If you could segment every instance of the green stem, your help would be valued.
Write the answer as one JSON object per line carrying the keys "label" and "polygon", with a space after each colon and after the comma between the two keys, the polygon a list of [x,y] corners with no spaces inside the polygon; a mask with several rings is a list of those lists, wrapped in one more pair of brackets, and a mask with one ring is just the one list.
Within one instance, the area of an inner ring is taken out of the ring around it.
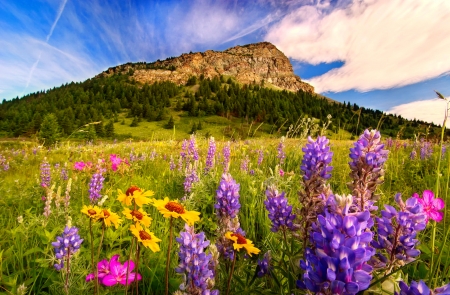
{"label": "green stem", "polygon": [[130,261],[131,259],[132,251],[134,244],[134,242],[136,238],[133,238],[131,243],[130,252],[128,257],[128,261],[126,275],[125,293],[126,295],[128,291],[128,287],[129,271]]}
{"label": "green stem", "polygon": [[137,250],[136,259],[136,271],[135,280],[136,290],[136,294],[139,294],[138,289],[138,282],[139,282],[137,278],[138,271],[139,265],[140,250],[139,243],[137,243],[137,248],[136,252]]}
{"label": "green stem", "polygon": [[70,247],[68,247],[67,262],[67,269],[65,284],[65,288],[66,294],[69,294],[69,290],[68,281],[70,269]]}
{"label": "green stem", "polygon": [[98,294],[98,271],[94,263],[94,244],[93,237],[92,222],[92,218],[90,218],[89,227],[90,231],[91,245],[91,262],[93,270],[94,278],[94,294]]}
{"label": "green stem", "polygon": [[169,243],[168,248],[166,265],[165,276],[165,295],[168,295],[169,293],[169,274],[170,260],[171,248],[173,236],[172,230],[173,222],[173,217],[170,217],[170,226],[169,233],[170,231]]}
{"label": "green stem", "polygon": [[237,254],[234,250],[233,257],[232,267],[231,269],[227,283],[227,288],[226,295],[229,295],[230,287],[231,282],[235,266],[236,258]]}

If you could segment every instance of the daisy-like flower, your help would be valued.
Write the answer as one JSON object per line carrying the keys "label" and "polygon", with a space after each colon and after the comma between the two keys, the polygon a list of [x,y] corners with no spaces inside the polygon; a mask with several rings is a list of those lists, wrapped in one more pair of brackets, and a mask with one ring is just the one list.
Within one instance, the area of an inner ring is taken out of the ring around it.
{"label": "daisy-like flower", "polygon": [[134,225],[130,225],[130,230],[133,234],[133,235],[137,237],[138,241],[142,243],[145,247],[150,248],[153,252],[157,252],[160,251],[160,247],[157,243],[161,241],[161,239],[157,238],[153,233],[147,230],[143,229],[139,222]]}
{"label": "daisy-like flower", "polygon": [[122,212],[125,216],[126,218],[134,221],[135,222],[145,226],[145,227],[149,227],[151,223],[152,219],[152,218],[148,216],[148,215],[145,211],[140,208],[137,210],[131,210],[128,208],[124,208],[124,211]]}
{"label": "daisy-like flower", "polygon": [[138,187],[136,186],[130,186],[132,187],[128,188],[126,192],[124,194],[119,188],[118,191],[118,196],[117,200],[121,202],[123,204],[127,206],[131,206],[133,200],[140,207],[141,207],[145,204],[149,204],[152,200],[148,197],[154,196],[154,192],[149,190],[150,191],[144,191]]}
{"label": "daisy-like flower", "polygon": [[226,238],[233,241],[233,248],[238,251],[243,248],[246,250],[248,255],[250,256],[253,254],[257,254],[261,251],[258,248],[254,247],[253,243],[251,240],[247,239],[242,235],[238,233],[228,232],[225,235]]}
{"label": "daisy-like flower", "polygon": [[191,227],[195,222],[200,220],[200,213],[195,211],[187,211],[184,206],[176,201],[170,201],[168,197],[165,197],[164,200],[153,200],[153,204],[165,218],[174,217],[172,218],[177,218],[181,217]]}
{"label": "daisy-like flower", "polygon": [[437,222],[441,221],[443,217],[443,212],[441,211],[444,207],[445,205],[444,201],[440,198],[434,198],[434,194],[433,192],[429,190],[425,190],[423,193],[423,198],[420,198],[418,194],[416,193],[413,194],[413,197],[417,198],[420,204],[422,204],[424,213],[426,213],[427,218],[426,219],[427,224],[430,218]]}
{"label": "daisy-like flower", "polygon": [[90,206],[88,206],[84,205],[81,211],[81,212],[85,214],[92,219],[96,221],[97,220],[100,218],[101,213],[102,209],[97,206],[88,205]]}
{"label": "daisy-like flower", "polygon": [[118,215],[119,214],[117,214],[113,212],[108,209],[101,209],[101,211],[99,215],[99,219],[102,219],[107,227],[111,226],[113,223],[116,229],[117,229],[120,224],[122,221]]}

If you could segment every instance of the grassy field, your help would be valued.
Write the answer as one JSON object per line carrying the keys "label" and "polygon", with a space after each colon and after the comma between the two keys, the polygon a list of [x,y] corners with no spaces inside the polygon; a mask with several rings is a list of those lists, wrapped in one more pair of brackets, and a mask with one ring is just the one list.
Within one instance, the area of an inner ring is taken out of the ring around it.
{"label": "grassy field", "polygon": [[[184,184],[187,171],[177,169],[184,139],[187,138],[194,119],[175,115],[175,130],[165,130],[160,127],[167,122],[141,122],[138,127],[129,127],[132,119],[121,117],[114,130],[119,134],[130,133],[147,141],[130,140],[114,143],[96,143],[62,142],[55,147],[47,148],[28,141],[0,142],[0,203],[3,209],[0,215],[0,294],[66,294],[83,294],[94,293],[94,282],[86,282],[86,276],[92,272],[91,247],[94,247],[94,264],[119,253],[121,264],[130,256],[136,261],[136,250],[129,227],[132,223],[122,215],[123,206],[118,200],[118,189],[124,192],[132,185],[154,192],[154,199],[182,200],[186,209],[201,212],[201,220],[195,224],[195,232],[203,232],[212,245],[218,238],[219,226],[215,211],[216,195],[224,168],[222,150],[229,143],[223,140],[223,129],[232,124],[236,126],[242,123],[219,117],[211,117],[201,122],[204,127],[197,135],[199,181],[193,184],[191,192],[186,193]],[[275,133],[269,137],[230,142],[231,158],[229,172],[240,186],[240,202],[239,219],[241,228],[246,231],[246,238],[250,239],[261,252],[251,257],[238,256],[235,265],[221,258],[215,277],[215,288],[225,295],[229,276],[232,271],[231,294],[305,294],[304,290],[295,289],[295,282],[302,272],[299,262],[303,255],[303,241],[294,235],[288,234],[288,243],[283,242],[282,235],[270,231],[271,222],[264,204],[267,185],[274,185],[285,194],[295,211],[305,205],[299,203],[298,192],[304,189],[300,167],[304,154],[302,150],[307,140],[287,139],[284,144],[285,159],[281,165],[276,151],[281,139]],[[419,146],[410,142],[402,142],[389,147],[389,157],[385,165],[384,181],[377,189],[379,213],[384,204],[394,204],[394,196],[400,192],[406,201],[414,192],[421,195],[424,190],[435,190],[438,161],[441,157],[440,169],[439,196],[447,203],[449,196],[450,157],[448,152],[442,155],[438,146],[434,146],[431,157],[421,160]],[[439,223],[431,222],[419,235],[421,255],[414,262],[402,267],[387,279],[371,287],[379,293],[391,295],[395,280],[423,280],[430,286],[438,287],[448,282],[450,261],[447,230],[450,219],[446,206],[444,220]],[[162,240],[159,244],[161,251],[155,252],[140,246],[139,271],[142,276],[139,285],[139,294],[164,294],[165,284],[166,256],[169,245],[170,221],[162,216],[155,207],[150,204],[143,207],[152,220],[149,230]],[[102,206],[118,214],[124,222],[118,227],[107,227],[102,238],[102,222],[93,222],[94,241],[90,241],[90,218],[80,212],[84,205],[90,205],[89,188],[93,174],[98,173],[98,168],[107,169],[103,172],[104,182],[100,194],[105,200]],[[349,194],[349,150],[353,145],[349,134],[334,134],[330,137],[348,140],[331,140],[330,148],[333,153],[331,177],[328,182],[334,194]],[[54,270],[56,260],[52,244],[68,223],[79,229],[79,235],[84,240],[80,249],[70,258],[70,272]],[[178,264],[178,243],[173,241],[169,272],[169,289],[171,294],[178,289],[184,277],[174,271]],[[214,166],[208,173],[204,173],[208,144],[205,134],[216,137],[217,149]],[[271,276],[256,277],[257,262],[270,249],[273,265]],[[41,166],[46,161],[50,166],[50,189],[41,186]],[[118,284],[112,287],[99,286],[99,294],[124,294],[125,287]],[[184,229],[184,221],[175,218],[173,225],[174,238]],[[123,160],[116,171],[112,170],[110,157],[113,153]],[[76,162],[92,162],[92,168],[79,171],[74,168]],[[70,205],[63,204],[69,178],[71,180]],[[387,272],[373,272],[373,283]],[[45,206],[50,205],[52,210],[48,217],[43,215]],[[242,160],[249,158],[248,169],[242,170]],[[258,165],[259,150],[264,152],[262,163]],[[417,151],[417,158],[409,159],[413,149]],[[170,170],[171,158],[177,168]],[[250,126],[243,126],[247,133]],[[436,274],[431,279],[429,272]]]}

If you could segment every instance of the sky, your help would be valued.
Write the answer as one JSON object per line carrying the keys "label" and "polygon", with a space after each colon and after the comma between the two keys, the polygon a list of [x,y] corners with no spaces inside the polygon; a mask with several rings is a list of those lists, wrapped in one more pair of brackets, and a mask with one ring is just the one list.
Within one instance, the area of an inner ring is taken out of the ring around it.
{"label": "sky", "polygon": [[0,0],[0,99],[9,99],[74,81],[83,81],[113,66],[129,62],[152,61],[180,55],[191,51],[224,50],[233,46],[265,41],[271,42],[290,59],[295,73],[315,87],[316,92],[341,102],[355,103],[364,107],[401,115],[406,118],[423,120],[442,125],[447,102],[436,98],[435,90],[450,98],[450,0],[224,0],[220,1],[196,0],[185,1],[127,0]]}

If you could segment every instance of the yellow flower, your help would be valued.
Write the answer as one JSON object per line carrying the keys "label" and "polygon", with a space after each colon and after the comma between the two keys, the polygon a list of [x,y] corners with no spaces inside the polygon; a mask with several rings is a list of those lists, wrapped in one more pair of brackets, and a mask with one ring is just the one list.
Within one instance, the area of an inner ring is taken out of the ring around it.
{"label": "yellow flower", "polygon": [[123,204],[127,206],[131,206],[133,200],[140,207],[141,207],[145,204],[147,204],[151,203],[151,199],[147,197],[149,197],[153,196],[155,192],[148,190],[150,191],[145,191],[145,192],[138,187],[136,186],[131,186],[131,187],[127,189],[126,193],[123,193],[119,188],[118,191],[118,196],[117,200],[118,200]]}
{"label": "yellow flower", "polygon": [[233,248],[238,251],[243,248],[247,251],[248,255],[254,254],[258,254],[260,251],[258,248],[254,247],[253,243],[252,241],[247,239],[243,236],[238,233],[227,232],[225,235],[226,238],[231,240],[235,243],[233,243]]}
{"label": "yellow flower", "polygon": [[140,208],[137,210],[131,210],[127,208],[124,208],[124,210],[122,213],[127,217],[125,218],[130,219],[145,226],[145,227],[149,227],[152,220],[152,218],[147,215],[147,213]]}
{"label": "yellow flower", "polygon": [[122,221],[116,213],[112,212],[108,209],[102,209],[100,215],[99,214],[99,219],[102,219],[107,227],[111,226],[112,222],[117,230],[119,225]]}
{"label": "yellow flower", "polygon": [[176,218],[181,217],[191,227],[195,222],[200,220],[200,213],[195,211],[187,211],[181,204],[176,201],[169,201],[168,196],[162,200],[153,200],[153,204],[165,218],[171,217]]}
{"label": "yellow flower", "polygon": [[90,205],[88,206],[84,205],[81,211],[81,212],[85,214],[92,219],[96,221],[97,220],[100,218],[101,209],[99,207]]}
{"label": "yellow flower", "polygon": [[133,234],[133,235],[137,237],[138,241],[140,242],[146,247],[150,248],[153,252],[157,252],[160,251],[160,247],[157,243],[161,241],[161,240],[156,237],[153,233],[148,231],[148,230],[143,229],[139,223],[134,224],[136,225],[130,225],[130,230]]}

